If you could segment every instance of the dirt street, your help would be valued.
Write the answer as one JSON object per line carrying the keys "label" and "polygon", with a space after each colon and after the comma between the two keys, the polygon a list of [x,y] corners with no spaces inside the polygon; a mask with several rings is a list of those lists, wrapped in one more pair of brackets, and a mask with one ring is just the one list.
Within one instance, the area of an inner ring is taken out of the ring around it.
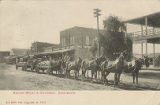
{"label": "dirt street", "polygon": [[139,75],[139,85],[136,85],[132,84],[132,78],[131,74],[122,74],[121,79],[121,83],[119,86],[115,87],[113,85],[113,74],[110,74],[108,78],[109,80],[109,86],[105,86],[99,83],[92,82],[88,81],[75,80],[73,79],[63,78],[56,76],[51,75],[43,74],[42,73],[38,74],[34,72],[26,71],[22,71],[20,67],[17,71],[15,68],[15,65],[0,64],[0,90],[155,90],[159,89],[160,91],[160,71],[146,70],[141,71]]}

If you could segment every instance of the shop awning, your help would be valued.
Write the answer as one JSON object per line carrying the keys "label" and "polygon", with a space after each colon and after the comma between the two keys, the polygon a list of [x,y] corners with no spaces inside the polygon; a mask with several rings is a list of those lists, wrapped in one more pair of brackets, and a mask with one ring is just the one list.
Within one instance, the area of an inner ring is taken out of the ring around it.
{"label": "shop awning", "polygon": [[37,57],[39,55],[49,55],[56,54],[60,54],[72,51],[74,51],[74,49],[61,49],[63,50],[58,50],[50,52],[45,52],[37,54],[36,53]]}

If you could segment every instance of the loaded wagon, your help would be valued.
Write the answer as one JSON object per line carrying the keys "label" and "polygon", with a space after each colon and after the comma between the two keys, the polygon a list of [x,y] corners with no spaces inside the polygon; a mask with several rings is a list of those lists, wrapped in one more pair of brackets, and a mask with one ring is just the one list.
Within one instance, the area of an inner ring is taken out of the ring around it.
{"label": "loaded wagon", "polygon": [[[74,55],[74,49],[61,49],[63,50],[58,50],[50,52],[40,53],[35,55],[38,59],[39,57],[38,63],[37,63],[35,68],[36,72],[40,72],[41,69],[43,72],[46,71],[48,72],[48,70],[53,69],[54,69],[55,72],[56,70],[56,72],[60,70],[57,69],[55,70],[56,64],[58,63],[56,63],[58,59],[61,59],[64,55],[68,54],[66,55],[70,56],[71,60],[75,59],[74,58],[73,53]],[[50,59],[51,57],[54,62],[54,63],[52,66]]]}

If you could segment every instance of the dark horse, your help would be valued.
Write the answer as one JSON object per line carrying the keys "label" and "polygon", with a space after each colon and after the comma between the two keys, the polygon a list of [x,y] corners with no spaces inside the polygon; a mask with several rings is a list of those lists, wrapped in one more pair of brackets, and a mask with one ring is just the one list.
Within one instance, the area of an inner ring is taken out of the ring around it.
{"label": "dark horse", "polygon": [[70,75],[70,71],[73,70],[74,70],[74,75],[75,73],[74,77],[75,75],[75,79],[78,79],[80,67],[81,67],[82,59],[79,57],[77,60],[72,62],[68,61],[66,63],[66,76],[69,77]]}
{"label": "dark horse", "polygon": [[94,75],[96,79],[97,77],[97,70],[99,73],[101,69],[100,68],[101,61],[102,63],[105,59],[105,57],[101,57],[91,60],[83,60],[82,63],[81,67],[82,71],[82,75],[84,79],[86,72],[88,73],[89,70],[91,70],[91,78],[92,80]]}
{"label": "dark horse", "polygon": [[105,85],[108,84],[108,79],[105,78],[111,73],[115,73],[114,78],[114,84],[117,85],[118,85],[118,84],[120,81],[120,77],[122,72],[124,68],[124,55],[122,52],[119,57],[120,58],[118,58],[114,61],[107,61],[107,60],[102,63],[101,66],[102,74],[102,78],[103,82]]}
{"label": "dark horse", "polygon": [[128,62],[128,68],[126,68],[124,72],[127,73],[132,73],[133,78],[133,82],[134,84],[136,79],[136,84],[138,84],[138,77],[139,71],[141,68],[143,63],[140,58],[138,59],[131,61],[133,62]]}

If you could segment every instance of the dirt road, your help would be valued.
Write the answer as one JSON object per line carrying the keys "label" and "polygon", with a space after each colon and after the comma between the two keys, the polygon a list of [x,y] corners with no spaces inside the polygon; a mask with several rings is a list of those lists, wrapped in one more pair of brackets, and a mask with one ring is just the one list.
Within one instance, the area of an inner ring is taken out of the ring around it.
{"label": "dirt road", "polygon": [[109,84],[111,84],[109,86],[105,86],[99,83],[92,83],[87,81],[83,81],[65,78],[63,78],[51,75],[43,74],[38,74],[34,72],[26,71],[22,71],[21,68],[17,70],[15,69],[15,65],[0,64],[0,90],[155,90],[160,89],[160,71],[141,71],[139,77],[140,75],[139,81],[139,85],[133,85],[132,82],[132,76],[129,74],[122,74],[121,79],[121,83],[118,87],[114,87],[113,84],[113,74],[110,74],[108,78],[110,80]]}
{"label": "dirt road", "polygon": [[78,81],[72,79],[62,78],[50,75],[43,74],[39,74],[32,72],[22,71],[21,68],[17,70],[16,70],[14,65],[12,65],[0,64],[0,89],[3,90],[39,90],[96,90],[114,90],[118,88],[104,86],[100,84],[95,84],[86,82]]}

